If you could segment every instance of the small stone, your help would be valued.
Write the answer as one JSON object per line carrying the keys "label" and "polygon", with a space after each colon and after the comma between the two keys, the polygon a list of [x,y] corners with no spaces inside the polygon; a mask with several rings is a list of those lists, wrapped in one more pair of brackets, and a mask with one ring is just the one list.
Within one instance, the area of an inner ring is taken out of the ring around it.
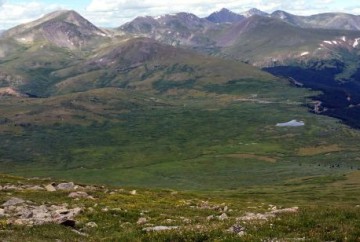
{"label": "small stone", "polygon": [[77,192],[73,192],[68,195],[68,197],[73,198],[86,198],[90,196],[85,192],[79,191]]}
{"label": "small stone", "polygon": [[281,209],[276,209],[276,206],[275,209],[272,209],[271,214],[275,214],[278,215],[276,214],[287,213],[297,213],[299,209],[298,207],[287,208]]}
{"label": "small stone", "polygon": [[228,217],[226,213],[224,213],[219,216],[218,217],[219,220],[222,221],[229,219],[228,218]]}
{"label": "small stone", "polygon": [[138,219],[137,224],[139,225],[147,223],[148,220],[146,219],[148,218],[142,217]]}
{"label": "small stone", "polygon": [[5,210],[4,209],[0,209],[0,218],[5,216]]}
{"label": "small stone", "polygon": [[183,222],[188,224],[191,223],[191,219],[187,218],[183,218]]}
{"label": "small stone", "polygon": [[129,193],[132,195],[136,195],[137,193],[137,191],[135,190],[133,190]]}
{"label": "small stone", "polygon": [[101,211],[106,212],[110,211],[109,210],[109,208],[105,207],[106,208],[102,208]]}
{"label": "small stone", "polygon": [[51,184],[49,184],[45,186],[46,191],[53,192],[57,191],[56,190],[56,188]]}
{"label": "small stone", "polygon": [[161,231],[172,230],[180,228],[177,226],[156,226],[154,227],[149,227],[142,229],[147,232],[154,231]]}
{"label": "small stone", "polygon": [[231,226],[227,231],[231,233],[234,233],[240,235],[238,234],[245,231],[245,228],[238,224],[234,224],[236,225]]}
{"label": "small stone", "polygon": [[24,200],[19,198],[14,197],[10,199],[1,206],[5,207],[14,206],[16,205],[25,203],[25,201]]}
{"label": "small stone", "polygon": [[36,185],[34,186],[28,187],[27,190],[31,190],[36,191],[44,190],[44,188],[40,186]]}
{"label": "small stone", "polygon": [[84,237],[88,237],[89,235],[85,233],[78,231],[74,229],[70,230],[77,234]]}
{"label": "small stone", "polygon": [[56,186],[57,189],[62,190],[74,190],[75,185],[74,184],[73,182],[68,182],[70,183],[61,183]]}
{"label": "small stone", "polygon": [[86,222],[86,227],[92,228],[96,228],[99,226],[94,222],[88,222],[87,224]]}
{"label": "small stone", "polygon": [[214,215],[210,215],[206,218],[208,222],[209,221],[210,221],[214,219],[216,217]]}

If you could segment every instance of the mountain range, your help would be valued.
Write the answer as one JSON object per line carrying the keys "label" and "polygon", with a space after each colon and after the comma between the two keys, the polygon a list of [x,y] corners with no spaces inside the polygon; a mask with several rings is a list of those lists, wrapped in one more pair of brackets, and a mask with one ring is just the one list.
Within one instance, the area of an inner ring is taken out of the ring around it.
{"label": "mountain range", "polygon": [[[169,14],[156,17],[139,17],[115,29],[104,29],[94,25],[74,11],[57,11],[35,21],[4,31],[0,39],[0,91],[1,101],[0,138],[6,141],[1,146],[0,168],[4,171],[24,175],[30,171],[33,175],[71,178],[76,177],[83,181],[119,184],[180,187],[185,188],[227,188],[248,182],[247,176],[243,176],[243,169],[262,178],[250,184],[274,182],[272,172],[280,172],[283,180],[331,172],[322,170],[322,166],[335,166],[337,152],[356,155],[357,133],[353,134],[347,127],[328,117],[313,114],[325,114],[342,120],[353,127],[358,127],[359,113],[359,51],[360,31],[336,28],[336,24],[330,26],[328,21],[317,21],[318,17],[308,17],[317,22],[310,27],[300,26],[299,18],[305,23],[312,22],[299,17],[291,23],[277,13],[269,14],[253,9],[242,15],[223,9],[204,19],[190,13]],[[322,143],[333,157],[328,159],[319,158],[317,152],[311,159],[301,155],[301,150]],[[277,129],[275,125],[294,119],[303,120],[305,127],[286,131]],[[318,162],[320,167],[293,174],[301,162]],[[341,19],[356,20],[356,16],[340,14],[326,14],[327,18]],[[279,161],[274,166],[259,170],[252,166],[266,161]],[[351,170],[358,164],[350,157],[344,161],[344,170]],[[236,183],[228,180],[228,173],[237,174]],[[339,144],[338,137],[348,137]],[[208,171],[199,175],[195,169]],[[245,160],[256,162],[236,164]],[[215,178],[219,178],[215,184],[209,185]],[[300,144],[299,135],[305,136]],[[323,93],[313,92],[306,87]],[[207,161],[214,165],[209,168]]]}

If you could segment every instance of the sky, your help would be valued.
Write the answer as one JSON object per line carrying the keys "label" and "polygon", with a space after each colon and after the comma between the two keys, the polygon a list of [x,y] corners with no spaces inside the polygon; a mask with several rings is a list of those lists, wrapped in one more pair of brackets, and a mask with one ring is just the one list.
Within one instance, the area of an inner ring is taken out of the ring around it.
{"label": "sky", "polygon": [[102,27],[117,27],[133,19],[138,16],[154,16],[171,13],[184,12],[190,12],[202,17],[208,16],[209,14],[222,8],[227,8],[237,13],[240,13],[251,8],[257,8],[263,11],[271,13],[276,10],[282,10],[299,15],[308,15],[326,12],[345,12],[360,15],[360,0],[354,0],[271,0],[273,1],[265,0],[63,0],[59,1],[53,0],[0,0],[0,29],[7,29],[16,25],[28,22],[36,19],[50,12],[62,9],[69,9],[76,11],[96,25]]}

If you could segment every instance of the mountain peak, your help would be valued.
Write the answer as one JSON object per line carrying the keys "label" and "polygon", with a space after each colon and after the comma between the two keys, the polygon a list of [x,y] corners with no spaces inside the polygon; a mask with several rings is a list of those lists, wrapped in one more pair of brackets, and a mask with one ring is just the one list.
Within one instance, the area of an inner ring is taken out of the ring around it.
{"label": "mountain peak", "polygon": [[255,15],[264,16],[268,17],[269,15],[269,14],[260,10],[256,8],[253,8],[247,11],[242,13],[242,15],[244,15],[246,17],[250,17]]}
{"label": "mountain peak", "polygon": [[82,46],[93,37],[98,36],[106,36],[105,32],[98,28],[75,11],[71,10],[58,10],[50,13],[37,20],[17,26],[4,32],[3,36],[7,38],[13,38],[19,42],[30,43],[36,41],[42,41],[44,40],[60,47],[74,48]]}
{"label": "mountain peak", "polygon": [[238,22],[244,19],[244,16],[237,14],[233,12],[228,9],[224,8],[220,9],[222,10],[213,13],[209,15],[206,19],[212,22],[217,23],[232,22]]}

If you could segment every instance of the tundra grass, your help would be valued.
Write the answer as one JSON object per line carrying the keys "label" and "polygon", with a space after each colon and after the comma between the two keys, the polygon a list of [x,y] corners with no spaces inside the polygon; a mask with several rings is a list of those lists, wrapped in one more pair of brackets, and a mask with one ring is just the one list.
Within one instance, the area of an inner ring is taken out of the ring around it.
{"label": "tundra grass", "polygon": [[[3,132],[1,136],[2,144],[0,165],[3,171],[15,174],[73,179],[84,182],[93,182],[118,185],[133,185],[147,187],[164,187],[182,189],[232,189],[246,185],[281,184],[293,179],[311,176],[340,175],[359,169],[359,152],[357,148],[360,133],[341,124],[334,119],[309,113],[306,108],[295,102],[299,97],[280,96],[272,102],[259,103],[247,100],[239,100],[234,96],[218,103],[209,98],[195,97],[183,100],[176,97],[163,97],[161,102],[145,103],[146,96],[127,99],[126,102],[111,99],[112,110],[104,104],[106,109],[99,115],[106,121],[102,122],[91,121],[89,108],[80,101],[71,105],[62,101],[66,108],[84,112],[85,116],[75,115],[71,117],[79,123],[83,120],[85,124],[50,123],[46,124],[46,114],[42,125],[27,125],[26,118],[40,116],[42,112],[46,113],[50,106],[35,114],[25,113],[19,133]],[[276,123],[289,121],[293,119],[304,120],[305,127],[276,127]],[[101,98],[102,102],[110,102],[102,96],[89,98]],[[214,99],[224,100],[222,94]]]}
{"label": "tundra grass", "polygon": [[[17,197],[28,200],[37,205],[45,204],[49,206],[67,203],[69,207],[82,207],[82,213],[76,217],[76,224],[74,228],[65,227],[61,225],[51,224],[36,226],[27,226],[13,225],[6,222],[6,218],[0,218],[0,234],[2,239],[8,241],[51,241],[55,240],[68,241],[244,241],[292,241],[296,240],[315,241],[358,241],[360,237],[359,223],[360,209],[359,190],[353,188],[360,185],[359,172],[354,172],[345,176],[325,176],[321,179],[313,178],[296,179],[286,185],[268,185],[243,187],[237,190],[194,191],[183,192],[171,189],[159,189],[137,188],[135,196],[130,193],[135,187],[98,186],[88,192],[95,199],[73,199],[68,197],[69,192],[61,191],[52,192],[25,190],[0,190],[0,203],[4,202],[11,197]],[[263,221],[237,221],[237,219],[247,213],[267,213],[274,206],[280,208],[299,207],[298,212],[289,214],[285,213]],[[43,185],[59,181],[48,179],[27,179],[5,175],[0,175],[0,185],[12,184],[16,186],[25,185]],[[144,228],[158,225],[169,226],[178,226],[178,229],[160,232],[145,232]],[[246,233],[241,237],[236,234],[226,231],[235,224],[242,226]],[[222,221],[216,217],[223,213],[224,208],[229,218]],[[147,223],[138,223],[139,218],[147,218]],[[90,222],[96,223],[96,227],[86,226]],[[213,220],[208,218],[214,216]]]}

